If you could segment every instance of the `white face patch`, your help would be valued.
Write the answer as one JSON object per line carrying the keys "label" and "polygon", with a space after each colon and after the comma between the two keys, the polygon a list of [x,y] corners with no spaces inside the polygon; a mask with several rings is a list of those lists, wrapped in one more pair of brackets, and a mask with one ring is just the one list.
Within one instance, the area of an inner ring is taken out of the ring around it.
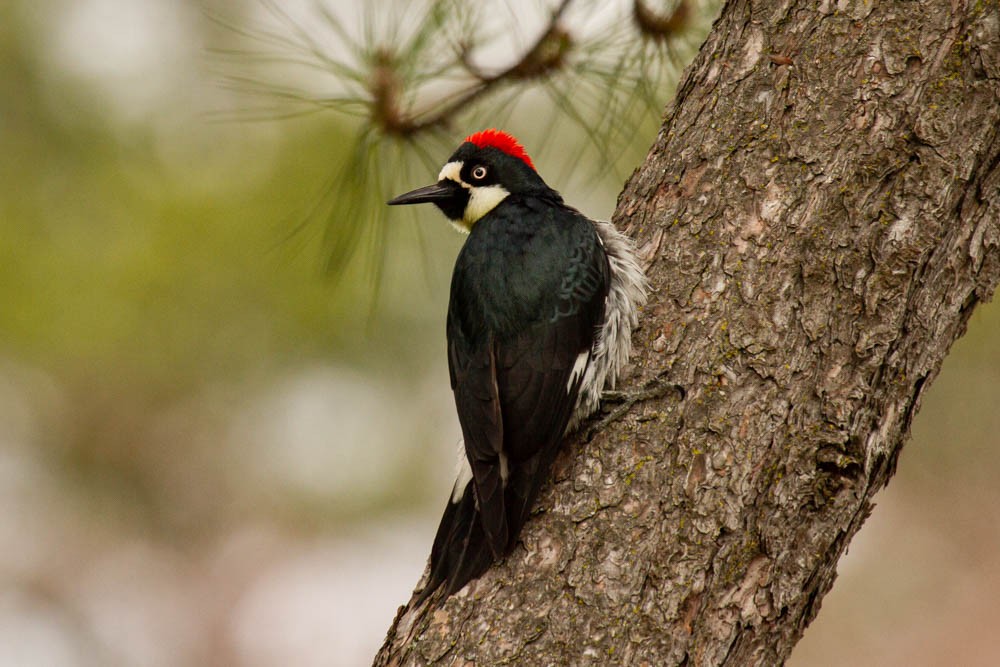
{"label": "white face patch", "polygon": [[464,163],[463,161],[454,161],[446,164],[441,170],[438,177],[438,181],[448,179],[465,186],[461,179],[460,173]]}
{"label": "white face patch", "polygon": [[471,195],[463,216],[463,221],[469,229],[480,219],[488,213],[508,196],[509,192],[501,186],[497,184],[483,187],[470,187]]}
{"label": "white face patch", "polygon": [[470,185],[461,179],[461,171],[464,165],[464,161],[454,161],[446,164],[439,173],[438,180],[448,179],[457,183],[470,192],[470,196],[461,221],[452,223],[461,231],[468,233],[476,222],[488,213],[507,197],[510,193],[500,185],[494,185],[478,187]]}

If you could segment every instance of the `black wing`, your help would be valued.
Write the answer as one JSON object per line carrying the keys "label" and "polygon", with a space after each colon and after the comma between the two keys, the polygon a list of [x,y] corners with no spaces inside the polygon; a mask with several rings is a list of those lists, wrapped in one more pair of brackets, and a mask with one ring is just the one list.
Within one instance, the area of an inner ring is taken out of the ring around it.
{"label": "black wing", "polygon": [[[601,318],[608,287],[608,264],[591,223],[574,211],[549,209],[548,227],[549,234],[538,234],[525,252],[523,239],[504,238],[524,232],[515,218],[479,221],[477,228],[491,221],[503,225],[482,243],[475,228],[456,266],[448,321],[449,367],[473,481],[446,510],[432,549],[431,579],[422,596],[446,580],[449,595],[512,549],[555,456],[573,410]],[[518,247],[518,255],[507,251]]]}
{"label": "black wing", "polygon": [[477,505],[488,544],[496,559],[503,555],[509,537],[505,512],[503,471],[510,463],[505,451],[503,410],[498,382],[497,346],[491,335],[484,344],[472,346],[455,340],[449,341],[449,364],[458,415],[463,434],[466,454],[473,476]]}
{"label": "black wing", "polygon": [[[466,454],[472,471],[481,522],[494,558],[501,558],[513,544],[563,435],[575,404],[583,367],[593,341],[593,327],[581,317],[572,316],[531,328],[516,338],[501,342],[492,339],[483,349],[472,351],[455,342],[448,348],[454,375],[455,399],[464,438]],[[569,382],[575,364],[578,369],[577,378]]]}

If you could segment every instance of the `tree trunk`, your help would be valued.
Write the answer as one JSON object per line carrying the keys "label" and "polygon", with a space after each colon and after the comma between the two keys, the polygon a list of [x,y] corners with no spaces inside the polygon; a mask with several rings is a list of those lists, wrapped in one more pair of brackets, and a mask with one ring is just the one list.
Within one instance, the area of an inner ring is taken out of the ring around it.
{"label": "tree trunk", "polygon": [[638,240],[655,291],[637,332],[634,370],[625,387],[634,389],[660,374],[687,393],[644,403],[588,441],[568,437],[551,483],[514,554],[437,610],[402,608],[375,662],[379,665],[775,665],[785,661],[833,583],[837,561],[871,510],[872,495],[890,478],[921,395],[978,302],[988,299],[1000,278],[1000,11],[995,1],[739,0],[728,2],[699,55],[685,74],[656,143],[620,198],[615,222]]}

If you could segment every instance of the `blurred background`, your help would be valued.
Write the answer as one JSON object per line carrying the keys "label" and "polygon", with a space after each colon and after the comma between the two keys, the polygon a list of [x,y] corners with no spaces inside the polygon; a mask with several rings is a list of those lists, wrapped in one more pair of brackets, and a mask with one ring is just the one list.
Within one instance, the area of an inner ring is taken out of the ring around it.
{"label": "blurred background", "polygon": [[[244,26],[270,25],[266,2],[230,0],[214,8],[193,0],[6,0],[0,11],[0,666],[368,665],[396,611],[418,580],[448,491],[459,432],[448,384],[443,335],[450,267],[462,240],[430,210],[415,217],[354,209],[359,221],[385,231],[365,249],[379,259],[349,265],[334,278],[325,269],[338,214],[313,225],[314,212],[328,205],[358,128],[347,116],[327,114],[249,119],[255,107],[231,84],[254,70],[254,59],[246,56],[234,78],[232,48],[246,37]],[[794,665],[992,665],[1000,663],[1000,643],[993,629],[1000,618],[1000,397],[1000,310],[993,304],[980,307],[927,396],[896,477],[840,567],[840,578],[790,662]],[[522,138],[551,183],[592,216],[610,216],[620,185],[656,135],[659,113],[651,114],[623,154],[625,166],[598,183],[573,167],[579,156],[547,149],[536,155],[530,126]],[[410,168],[404,188],[424,185],[437,171]],[[476,127],[461,127],[445,138],[448,146]],[[572,128],[561,130],[572,144],[588,142]],[[387,186],[370,194],[375,202],[397,193]]]}

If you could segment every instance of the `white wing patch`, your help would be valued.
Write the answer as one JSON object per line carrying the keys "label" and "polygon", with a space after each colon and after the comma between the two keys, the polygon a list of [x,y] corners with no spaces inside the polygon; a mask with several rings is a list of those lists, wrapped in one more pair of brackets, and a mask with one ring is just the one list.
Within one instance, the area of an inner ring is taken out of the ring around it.
{"label": "white wing patch", "polygon": [[458,459],[456,463],[456,473],[457,477],[451,498],[451,503],[458,503],[461,499],[466,488],[473,478],[472,470],[465,452],[464,441],[459,440],[458,449]]}
{"label": "white wing patch", "polygon": [[582,352],[577,356],[568,379],[566,387],[567,392],[571,391],[573,386],[583,375],[586,369],[590,359],[590,350]]}
{"label": "white wing patch", "polygon": [[[459,502],[464,494],[466,487],[473,481],[473,473],[464,448],[464,441],[459,441],[458,456],[456,463],[456,479],[451,497],[451,503],[455,504]],[[509,476],[509,464],[507,456],[500,452],[499,457],[501,478],[505,486]]]}

